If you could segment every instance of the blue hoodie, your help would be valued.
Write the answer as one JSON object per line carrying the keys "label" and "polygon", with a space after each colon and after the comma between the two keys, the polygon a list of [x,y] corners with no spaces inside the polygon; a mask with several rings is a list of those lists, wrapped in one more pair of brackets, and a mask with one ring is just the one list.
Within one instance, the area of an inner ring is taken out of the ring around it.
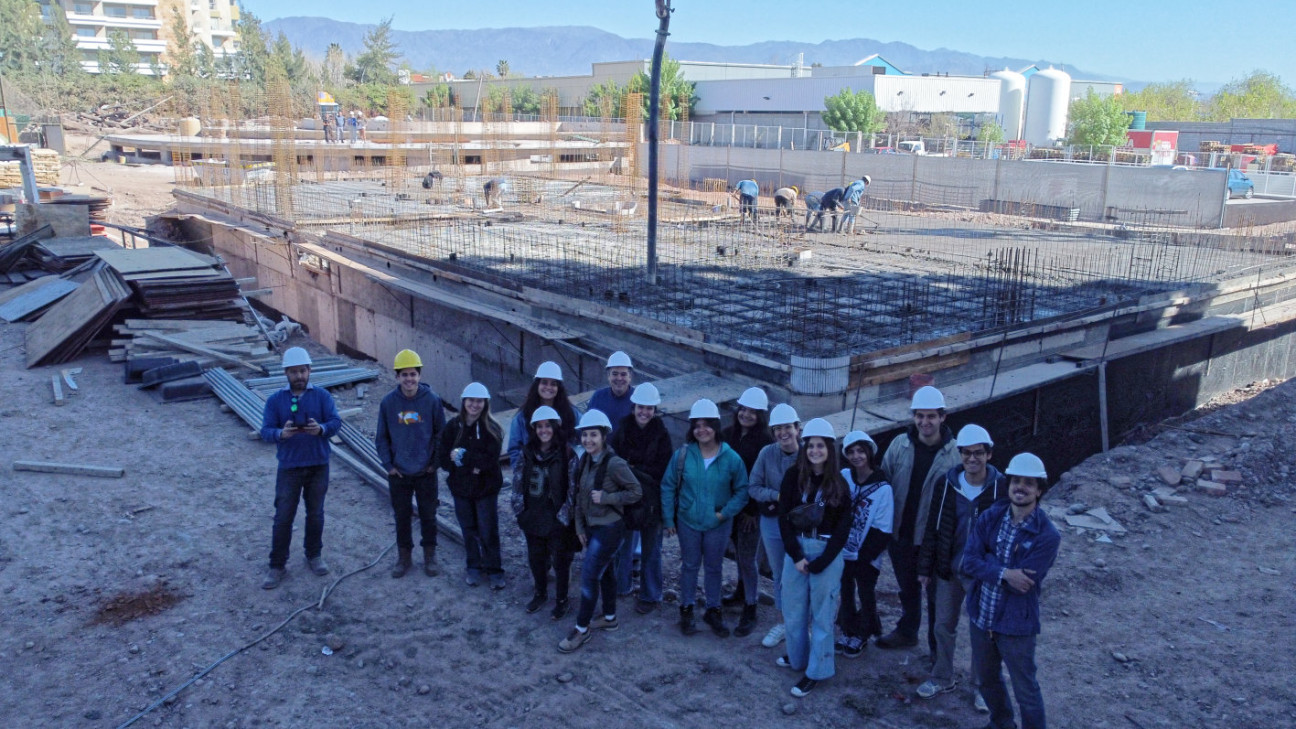
{"label": "blue hoodie", "polygon": [[[329,439],[339,431],[341,422],[334,400],[326,389],[309,384],[301,396],[294,396],[289,388],[284,388],[271,395],[266,401],[263,413],[263,423],[260,433],[263,441],[277,444],[277,456],[280,469],[325,465],[329,463],[331,452]],[[319,436],[300,433],[289,439],[282,439],[283,425],[290,421],[303,426],[311,417],[324,428]],[[297,412],[292,412],[293,398],[297,398]]]}
{"label": "blue hoodie", "polygon": [[441,400],[426,383],[420,383],[414,398],[405,397],[399,386],[385,396],[380,405],[375,441],[376,450],[385,471],[394,467],[402,474],[408,476],[436,470],[435,450],[442,430],[445,426],[444,406]]}

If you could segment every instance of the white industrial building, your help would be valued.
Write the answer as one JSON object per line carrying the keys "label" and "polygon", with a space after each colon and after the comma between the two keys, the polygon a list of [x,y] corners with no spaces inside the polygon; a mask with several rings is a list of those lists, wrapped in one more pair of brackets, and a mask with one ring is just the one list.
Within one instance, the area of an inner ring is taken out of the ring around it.
{"label": "white industrial building", "polygon": [[177,10],[184,14],[191,32],[219,57],[237,52],[237,34],[233,26],[238,17],[238,6],[229,0],[40,0],[41,14],[47,21],[55,11],[64,13],[70,26],[78,48],[83,69],[91,73],[100,73],[99,53],[110,49],[109,35],[115,31],[124,32],[132,42],[140,57],[135,70],[150,75],[155,67],[164,69],[173,12]]}

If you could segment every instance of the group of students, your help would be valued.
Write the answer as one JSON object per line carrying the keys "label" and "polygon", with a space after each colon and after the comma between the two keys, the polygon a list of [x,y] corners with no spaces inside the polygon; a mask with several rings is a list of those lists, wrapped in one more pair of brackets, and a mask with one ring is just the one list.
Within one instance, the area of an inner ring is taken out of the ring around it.
{"label": "group of students", "polygon": [[[921,585],[927,587],[933,668],[917,694],[926,699],[954,688],[953,655],[960,612],[969,613],[977,708],[990,711],[992,726],[1012,726],[1013,714],[1000,672],[1006,664],[1026,728],[1045,726],[1034,666],[1034,636],[1039,632],[1038,587],[1056,554],[1059,534],[1036,504],[1048,486],[1044,464],[1031,453],[1016,454],[1003,475],[989,464],[994,443],[985,428],[967,424],[955,437],[945,425],[945,399],[934,387],[919,388],[912,401],[913,424],[878,458],[878,445],[862,430],[839,434],[821,417],[802,424],[792,405],[770,405],[760,388],[745,390],[727,428],[714,401],[699,398],[690,408],[685,443],[676,448],[658,410],[662,394],[650,383],[632,386],[633,363],[620,351],[607,361],[608,386],[595,392],[584,415],[571,404],[558,364],[542,362],[511,425],[506,446],[512,470],[511,510],[525,538],[534,594],[524,609],[533,614],[549,604],[549,572],[554,574],[553,620],[569,615],[570,564],[583,552],[575,625],[557,646],[562,653],[575,652],[599,631],[619,628],[617,599],[636,594],[636,613],[651,614],[663,600],[662,540],[673,535],[679,543],[679,631],[697,634],[698,572],[702,572],[702,622],[719,637],[750,635],[757,625],[760,551],[771,567],[778,620],[761,642],[771,648],[787,641],[777,664],[803,673],[790,692],[803,697],[835,673],[835,656],[858,657],[874,635],[883,649],[917,645]],[[490,392],[478,382],[463,388],[457,414],[446,422],[442,402],[420,379],[422,361],[407,349],[394,360],[398,386],[382,400],[375,444],[391,485],[399,554],[391,576],[402,577],[412,566],[411,501],[418,501],[426,575],[436,575],[436,469],[445,470],[466,547],[465,583],[504,589],[497,507],[504,477],[499,464],[505,436],[490,414]],[[896,629],[884,637],[874,594],[882,555],[889,550],[905,610]],[[732,540],[739,582],[729,599],[722,594],[722,561]],[[742,605],[741,618],[731,629],[721,610],[725,603]],[[318,535],[313,535],[308,501],[307,551],[318,556]],[[271,571],[288,550],[277,531]],[[278,437],[268,401],[266,421],[270,441]]]}

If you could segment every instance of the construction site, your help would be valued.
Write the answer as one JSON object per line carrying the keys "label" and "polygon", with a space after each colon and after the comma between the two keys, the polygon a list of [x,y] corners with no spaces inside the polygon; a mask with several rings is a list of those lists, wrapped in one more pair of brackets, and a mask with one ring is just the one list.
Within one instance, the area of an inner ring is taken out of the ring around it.
{"label": "construction site", "polygon": [[[1265,684],[1207,678],[1229,654],[1260,653],[1292,623],[1268,608],[1293,574],[1292,554],[1269,553],[1273,530],[1291,507],[1290,386],[1264,392],[1296,371],[1296,235],[1224,200],[1216,177],[1145,168],[689,145],[690,131],[662,144],[656,221],[649,221],[648,142],[636,95],[601,119],[514,121],[507,105],[476,121],[410,122],[398,107],[356,142],[325,141],[322,131],[271,88],[271,117],[244,118],[236,86],[170,135],[104,134],[115,161],[85,167],[126,180],[168,164],[173,191],[143,226],[108,224],[109,243],[70,245],[112,214],[94,206],[18,204],[13,249],[0,243],[1,313],[0,344],[11,402],[4,423],[23,421],[5,456],[124,462],[124,484],[68,523],[66,497],[40,490],[42,474],[15,474],[12,523],[33,534],[49,529],[111,566],[116,586],[10,555],[36,538],[4,530],[0,579],[19,594],[15,632],[0,644],[0,667],[17,678],[9,714],[49,725],[105,725],[133,715],[156,726],[424,726],[432,715],[451,726],[603,726],[630,705],[647,726],[694,726],[717,708],[738,721],[859,727],[952,726],[975,717],[967,703],[909,705],[921,657],[886,653],[846,667],[827,703],[788,707],[773,653],[757,645],[685,646],[661,612],[594,646],[624,675],[605,675],[553,654],[549,632],[521,619],[523,548],[515,537],[504,548],[515,583],[502,598],[439,580],[405,593],[364,570],[385,557],[391,513],[363,484],[386,488],[372,443],[372,420],[395,352],[414,348],[428,364],[422,379],[449,401],[471,380],[489,386],[492,413],[506,429],[540,362],[559,361],[576,404],[604,385],[606,356],[619,349],[634,357],[636,382],[655,382],[677,441],[692,400],[707,396],[726,409],[751,385],[842,432],[863,429],[883,444],[908,425],[912,391],[933,383],[946,394],[951,428],[975,421],[995,434],[995,463],[1025,449],[1040,453],[1060,485],[1045,506],[1067,533],[1044,619],[1058,624],[1040,669],[1051,711],[1065,727],[1256,726],[1290,721],[1296,707]],[[299,621],[207,677],[213,647],[255,638],[326,583],[303,576],[267,601],[249,577],[261,564],[274,450],[245,440],[231,418],[213,418],[211,395],[255,430],[263,398],[284,382],[276,353],[290,341],[310,347],[349,420],[336,445],[328,550],[366,588],[326,593]],[[780,216],[772,191],[795,184],[803,194],[840,187],[868,174],[872,182],[850,225],[839,212],[812,231],[804,204]],[[86,645],[103,655],[66,672],[93,686],[93,705],[43,677],[75,654],[37,633],[42,622],[90,633]],[[1237,593],[1212,584],[1190,598],[1169,595],[1185,571],[1226,573],[1235,553],[1259,554]],[[755,219],[741,217],[734,183],[755,178],[762,190]],[[372,625],[370,611],[402,605],[412,623]],[[1209,562],[1191,563],[1200,539],[1233,541]],[[899,607],[887,574],[878,588],[888,623]],[[173,398],[121,387],[101,351],[135,383]],[[443,493],[442,533],[458,536]],[[1228,642],[1210,626],[1235,625]],[[1076,707],[1110,705],[1098,718]],[[756,702],[730,689],[751,684]],[[1232,614],[1240,598],[1258,607]]]}

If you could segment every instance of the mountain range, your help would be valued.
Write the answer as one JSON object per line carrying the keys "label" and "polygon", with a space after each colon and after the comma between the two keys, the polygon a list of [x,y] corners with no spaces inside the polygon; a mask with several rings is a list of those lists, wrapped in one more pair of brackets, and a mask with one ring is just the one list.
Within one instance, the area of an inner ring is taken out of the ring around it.
{"label": "mountain range", "polygon": [[[653,50],[653,40],[628,38],[587,26],[455,30],[392,31],[392,40],[413,69],[451,72],[458,76],[471,69],[483,69],[493,73],[498,60],[507,60],[512,74],[531,76],[589,75],[592,63],[650,58]],[[876,53],[907,73],[943,73],[979,76],[986,72],[1006,68],[1019,69],[1033,64],[1065,68],[1074,78],[1089,80],[1120,80],[1111,76],[1088,72],[1056,61],[984,56],[947,49],[924,50],[905,43],[858,38],[810,43],[774,40],[742,46],[725,46],[703,43],[667,43],[667,53],[678,60],[791,65],[803,52],[805,65],[845,66]],[[330,43],[338,43],[346,53],[353,56],[363,51],[363,36],[377,26],[315,17],[286,17],[263,23],[273,37],[282,32],[291,43],[313,57],[322,58]]]}

